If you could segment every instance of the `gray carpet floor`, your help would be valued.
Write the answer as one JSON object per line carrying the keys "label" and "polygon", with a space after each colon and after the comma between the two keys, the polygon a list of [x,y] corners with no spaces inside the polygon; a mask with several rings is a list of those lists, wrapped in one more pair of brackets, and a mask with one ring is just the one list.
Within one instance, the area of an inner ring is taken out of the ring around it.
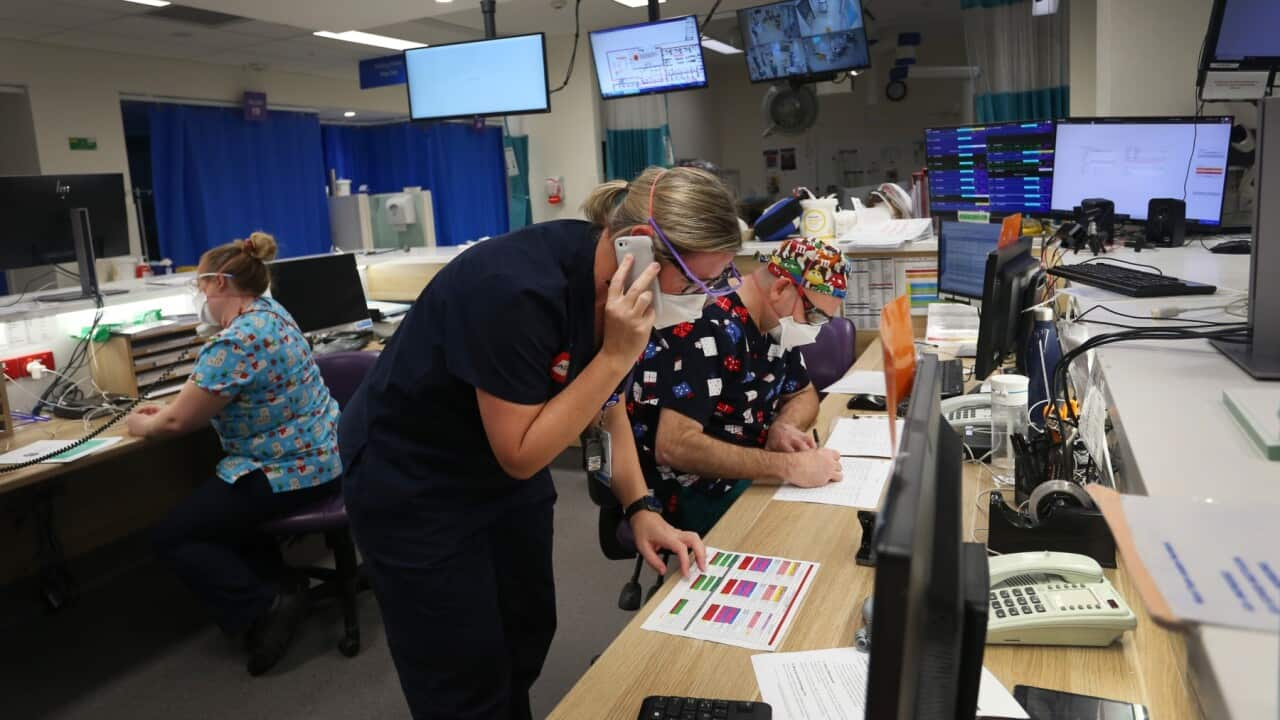
{"label": "gray carpet floor", "polygon": [[[63,720],[164,719],[311,720],[318,718],[399,718],[409,716],[388,651],[377,604],[371,593],[362,593],[359,604],[363,644],[359,655],[348,660],[335,649],[342,623],[336,606],[317,607],[291,651],[271,673],[255,679],[247,675],[239,647],[212,625],[187,591],[162,569],[147,563],[86,592],[78,605],[50,616],[7,617],[0,621],[5,636],[0,655],[0,718],[45,718]],[[560,628],[532,697],[535,717],[545,717],[585,670],[632,616],[616,608],[616,598],[632,564],[605,560],[596,541],[596,510],[587,497],[581,471],[557,470],[554,474],[559,496],[556,512],[555,561]],[[323,554],[322,544],[290,547],[290,561]]]}

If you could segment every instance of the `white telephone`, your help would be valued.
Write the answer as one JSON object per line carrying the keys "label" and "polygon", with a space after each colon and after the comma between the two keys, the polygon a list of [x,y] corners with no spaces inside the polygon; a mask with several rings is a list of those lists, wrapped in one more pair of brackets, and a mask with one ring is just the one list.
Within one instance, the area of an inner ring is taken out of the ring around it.
{"label": "white telephone", "polygon": [[940,409],[941,413],[959,435],[964,443],[976,454],[980,456],[991,449],[991,393],[979,393],[977,394],[965,394],[943,400]]}
{"label": "white telephone", "polygon": [[1059,645],[1100,647],[1110,645],[1125,631],[1136,627],[1136,617],[1119,594],[1103,575],[1101,565],[1085,555],[1045,551],[1021,553],[989,557],[990,587],[987,644]]}

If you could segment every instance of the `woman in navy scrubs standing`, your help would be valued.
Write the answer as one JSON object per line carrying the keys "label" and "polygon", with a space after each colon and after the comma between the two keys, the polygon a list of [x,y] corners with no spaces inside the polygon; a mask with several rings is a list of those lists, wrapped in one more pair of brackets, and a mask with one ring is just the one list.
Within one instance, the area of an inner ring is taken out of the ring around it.
{"label": "woman in navy scrubs standing", "polygon": [[[699,567],[706,561],[700,538],[667,525],[647,493],[625,411],[616,394],[649,340],[652,328],[695,319],[707,293],[718,294],[734,283],[733,258],[742,241],[732,197],[716,177],[700,169],[648,169],[630,183],[618,181],[596,188],[583,206],[590,222],[567,220],[537,224],[475,245],[450,262],[421,294],[343,414],[338,436],[346,469],[344,490],[352,527],[383,614],[389,647],[414,718],[530,718],[528,691],[540,671],[556,627],[552,551],[554,489],[547,465],[585,429],[596,422],[613,437],[613,490],[627,511],[640,553],[657,569],[665,570],[657,551],[671,550],[687,573],[692,552]],[[626,288],[632,258],[617,262],[610,238],[638,234],[651,236],[657,260]],[[650,289],[656,276],[662,295],[663,318],[656,318]]]}

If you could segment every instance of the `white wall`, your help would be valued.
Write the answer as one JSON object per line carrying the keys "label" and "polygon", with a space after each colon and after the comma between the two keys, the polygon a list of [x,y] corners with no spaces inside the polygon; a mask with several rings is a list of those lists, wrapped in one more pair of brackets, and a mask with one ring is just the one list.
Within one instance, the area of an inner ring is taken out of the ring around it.
{"label": "white wall", "polygon": [[0,128],[5,128],[0,134],[0,175],[30,175],[39,173],[39,162],[36,151],[35,139],[29,102],[25,94],[21,92],[0,92]]}
{"label": "white wall", "polygon": [[[962,87],[958,81],[908,80],[909,94],[902,102],[888,102],[883,93],[895,51],[894,40],[899,29],[920,31],[924,37],[918,53],[918,64],[936,66],[965,64],[964,39],[958,27],[937,24],[883,29],[880,37],[887,38],[872,49],[872,70],[857,78],[854,91],[819,97],[819,118],[814,128],[799,136],[776,135],[763,139],[764,122],[761,104],[769,84],[750,84],[744,63],[714,64],[710,69],[709,111],[719,139],[720,157],[707,157],[728,170],[739,170],[741,194],[745,197],[766,194],[768,177],[776,176],[783,193],[800,184],[816,189],[846,183],[840,172],[839,155],[840,150],[857,150],[864,183],[880,182],[889,168],[897,168],[901,180],[923,165],[922,145],[924,127],[959,124],[962,117]],[[766,171],[762,154],[765,149],[796,148],[798,168],[793,172]]]}
{"label": "white wall", "polygon": [[1068,30],[1070,105],[1071,114],[1077,116],[1092,116],[1097,114],[1097,10],[1098,0],[1066,0],[1069,4],[1069,26]]}
{"label": "white wall", "polygon": [[[587,194],[603,179],[603,165],[601,144],[603,136],[596,82],[587,39],[583,37],[578,51],[573,75],[567,88],[551,96],[551,113],[509,119],[512,134],[526,133],[529,137],[530,191],[533,222],[557,219],[582,217],[580,207]],[[548,70],[552,88],[558,87],[563,82],[572,47],[572,35],[547,37]],[[543,185],[546,177],[563,177],[564,200],[559,206],[547,204]]]}
{"label": "white wall", "polygon": [[1192,115],[1195,110],[1195,83],[1199,51],[1206,32],[1212,0],[1097,0],[1096,66],[1097,114],[1104,116],[1171,115]]}
{"label": "white wall", "polygon": [[668,119],[675,159],[698,159],[707,160],[721,157],[721,144],[715,119],[716,109],[713,90],[709,88],[673,93],[667,96],[668,108]]}

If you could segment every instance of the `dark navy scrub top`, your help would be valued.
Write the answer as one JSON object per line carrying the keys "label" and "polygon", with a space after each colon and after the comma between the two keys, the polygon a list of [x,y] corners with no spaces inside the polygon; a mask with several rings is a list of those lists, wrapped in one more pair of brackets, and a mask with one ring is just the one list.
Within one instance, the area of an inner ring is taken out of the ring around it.
{"label": "dark navy scrub top", "polygon": [[563,389],[594,356],[594,262],[597,231],[584,221],[566,220],[533,225],[470,247],[446,265],[422,292],[343,413],[339,433],[348,502],[369,510],[423,508],[455,511],[459,523],[469,509],[555,497],[548,468],[525,480],[507,476],[494,457],[481,421],[475,388],[520,405],[544,403]]}

